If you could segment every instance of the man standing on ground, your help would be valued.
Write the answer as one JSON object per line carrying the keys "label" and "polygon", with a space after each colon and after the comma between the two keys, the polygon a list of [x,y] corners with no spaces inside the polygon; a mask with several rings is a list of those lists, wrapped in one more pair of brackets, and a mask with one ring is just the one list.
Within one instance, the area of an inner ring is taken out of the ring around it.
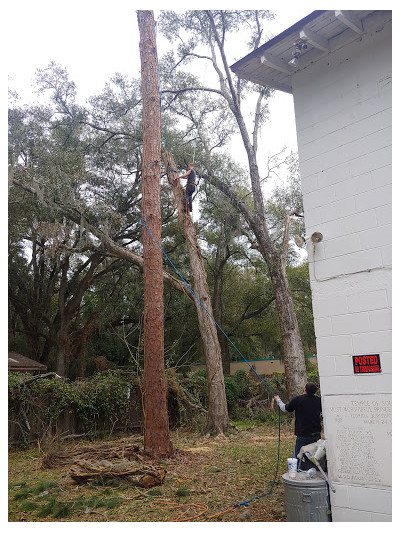
{"label": "man standing on ground", "polygon": [[311,382],[307,382],[304,388],[304,394],[294,397],[288,404],[284,404],[278,395],[274,397],[280,409],[287,412],[295,412],[295,433],[296,437],[295,454],[295,458],[299,454],[301,447],[317,441],[321,438],[321,424],[322,414],[321,401],[320,397],[316,396],[317,386]]}

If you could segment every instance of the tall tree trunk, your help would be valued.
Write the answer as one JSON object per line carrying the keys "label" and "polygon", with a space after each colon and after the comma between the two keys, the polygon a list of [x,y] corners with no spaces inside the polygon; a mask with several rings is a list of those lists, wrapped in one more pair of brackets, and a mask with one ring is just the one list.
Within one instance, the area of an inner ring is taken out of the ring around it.
{"label": "tall tree trunk", "polygon": [[284,360],[286,384],[289,397],[293,397],[303,391],[307,375],[305,363],[304,351],[298,322],[286,271],[289,224],[289,220],[287,216],[285,236],[280,250],[275,247],[268,232],[260,177],[255,152],[251,146],[247,146],[251,180],[255,210],[252,227],[257,239],[261,253],[268,266],[275,294],[281,335],[283,340]]}
{"label": "tall tree trunk", "polygon": [[203,174],[202,177],[214,185],[230,199],[243,215],[256,238],[259,250],[268,267],[274,291],[276,302],[281,335],[283,340],[285,372],[289,397],[294,396],[303,390],[306,379],[306,371],[303,345],[301,339],[298,322],[286,273],[286,267],[289,223],[287,219],[284,242],[280,250],[275,247],[268,233],[265,216],[260,210],[264,209],[262,198],[254,202],[259,211],[254,214],[250,213],[246,206],[228,185],[217,178],[210,169],[209,175]]}
{"label": "tall tree trunk", "polygon": [[182,203],[183,191],[179,183],[174,184],[175,175],[171,170],[177,168],[172,154],[164,151],[163,160],[169,181],[172,186],[175,200],[178,210],[178,225],[181,229],[186,239],[193,278],[194,291],[200,300],[195,299],[196,308],[206,361],[208,385],[208,407],[207,422],[205,432],[212,434],[224,434],[230,426],[227,405],[220,347],[218,340],[217,329],[213,317],[210,292],[208,286],[202,257],[197,238],[196,230],[189,214],[184,212]]}
{"label": "tall tree trunk", "polygon": [[60,324],[57,339],[56,368],[56,373],[60,376],[64,377],[66,373],[66,361],[69,357],[69,350],[70,346],[68,333],[69,323],[66,316],[65,306],[66,304],[67,276],[69,265],[69,258],[68,256],[62,264],[60,286],[58,298],[58,311],[60,319]]}
{"label": "tall tree trunk", "polygon": [[78,357],[80,366],[79,371],[79,375],[82,379],[85,377],[87,358],[87,351],[89,340],[92,334],[95,323],[98,316],[98,311],[93,311],[89,316],[81,331],[80,340],[78,344],[79,351],[78,352]]}
{"label": "tall tree trunk", "polygon": [[[225,316],[225,308],[223,294],[223,270],[229,255],[229,250],[225,235],[225,229],[222,228],[220,238],[217,247],[214,269],[214,287],[213,292],[212,305],[216,322],[217,322],[222,328]],[[220,329],[217,330],[219,343],[221,348],[221,352],[223,371],[225,375],[230,375],[230,361],[229,344],[227,339]]]}
{"label": "tall tree trunk", "polygon": [[287,390],[290,398],[303,391],[306,379],[306,371],[304,351],[296,314],[286,273],[286,265],[277,265],[277,270],[270,269],[271,278],[276,298],[276,304],[283,342],[284,358],[284,364]]}
{"label": "tall tree trunk", "polygon": [[219,50],[225,76],[219,75],[221,92],[226,100],[236,120],[247,155],[254,203],[254,214],[246,219],[257,239],[261,253],[268,266],[276,296],[280,329],[284,346],[285,372],[289,396],[293,396],[303,389],[306,378],[306,371],[303,348],[297,319],[294,309],[293,301],[286,274],[287,241],[281,250],[276,249],[269,235],[268,230],[260,178],[256,155],[259,126],[259,114],[261,99],[258,99],[256,107],[256,120],[252,145],[241,109],[239,95],[235,87],[224,49],[224,38],[221,39],[216,25],[212,11],[206,11],[210,24],[211,31]]}
{"label": "tall tree trunk", "polygon": [[162,253],[157,244],[161,239],[161,208],[160,204],[161,156],[161,130],[160,101],[154,16],[152,11],[137,11],[139,27],[143,108],[143,157],[142,180],[142,216],[148,229],[143,228],[144,286],[144,387],[145,409],[144,452],[153,458],[159,458],[173,455],[173,448],[170,440],[167,404],[167,392],[164,361],[164,318]]}

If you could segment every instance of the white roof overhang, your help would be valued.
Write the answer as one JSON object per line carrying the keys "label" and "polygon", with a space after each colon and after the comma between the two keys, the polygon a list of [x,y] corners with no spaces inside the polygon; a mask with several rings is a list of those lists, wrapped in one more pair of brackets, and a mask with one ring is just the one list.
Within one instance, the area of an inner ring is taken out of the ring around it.
{"label": "white roof overhang", "polygon": [[[325,55],[359,38],[366,32],[376,29],[392,18],[392,11],[315,11],[238,61],[229,68],[240,78],[248,80],[260,85],[277,89],[292,94],[292,77],[294,73],[305,68]],[[293,59],[293,53],[296,49],[296,44],[303,45],[298,58],[298,64],[294,66],[288,63]]]}

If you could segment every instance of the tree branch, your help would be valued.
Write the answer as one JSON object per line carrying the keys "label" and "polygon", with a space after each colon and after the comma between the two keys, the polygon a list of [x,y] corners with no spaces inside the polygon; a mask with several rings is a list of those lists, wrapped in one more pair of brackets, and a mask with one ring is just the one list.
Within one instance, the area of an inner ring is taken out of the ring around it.
{"label": "tree branch", "polygon": [[286,215],[285,226],[284,234],[282,244],[282,249],[281,258],[282,264],[285,268],[286,265],[288,253],[289,232],[290,224],[290,219],[289,215]]}
{"label": "tree branch", "polygon": [[[79,224],[83,221],[83,226],[98,239],[99,239],[105,250],[97,249],[102,252],[107,251],[110,256],[123,259],[139,267],[142,272],[145,264],[142,257],[114,242],[113,239],[101,230],[90,224],[75,207],[68,208],[59,205],[55,202],[46,202],[58,208],[64,207],[64,214],[74,222]],[[179,280],[163,270],[163,277],[164,281],[177,290],[184,292],[194,302],[194,296],[184,282]],[[13,184],[19,187],[37,197],[39,191],[16,179],[12,179]]]}

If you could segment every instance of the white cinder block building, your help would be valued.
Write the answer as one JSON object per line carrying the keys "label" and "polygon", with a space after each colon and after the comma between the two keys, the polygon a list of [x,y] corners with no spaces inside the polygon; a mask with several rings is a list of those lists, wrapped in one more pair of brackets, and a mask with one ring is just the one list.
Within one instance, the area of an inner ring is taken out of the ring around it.
{"label": "white cinder block building", "polygon": [[320,375],[329,476],[335,491],[330,493],[333,521],[391,521],[391,145],[391,11],[315,11],[232,66],[232,70],[240,77],[293,94],[295,110],[310,275],[317,342],[317,356]]}

